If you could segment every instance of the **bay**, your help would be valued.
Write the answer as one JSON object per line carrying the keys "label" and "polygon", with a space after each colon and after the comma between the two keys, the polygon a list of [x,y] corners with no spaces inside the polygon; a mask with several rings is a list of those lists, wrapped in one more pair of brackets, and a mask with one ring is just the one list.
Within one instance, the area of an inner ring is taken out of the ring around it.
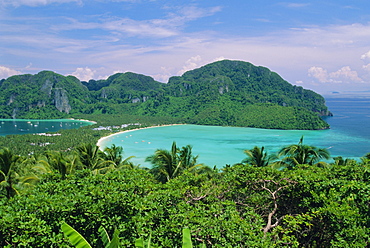
{"label": "bay", "polygon": [[203,126],[193,125],[179,125],[150,128],[116,134],[100,140],[98,144],[103,148],[113,144],[123,147],[126,156],[134,156],[133,162],[149,167],[151,165],[144,161],[146,157],[153,154],[156,149],[165,149],[170,150],[173,140],[178,146],[193,145],[193,155],[199,155],[198,162],[221,168],[227,164],[234,164],[240,162],[245,156],[243,152],[246,149],[250,149],[256,146],[264,146],[269,154],[275,153],[284,146],[298,143],[303,135],[305,144],[312,145],[321,148],[327,148],[330,152],[332,157],[341,156],[345,158],[351,158],[358,159],[366,154],[370,152],[370,99],[345,99],[327,98],[327,105],[334,116],[325,118],[332,128],[326,130],[278,130],[236,127]]}
{"label": "bay", "polygon": [[64,119],[41,120],[31,119],[33,120],[17,119],[0,119],[0,136],[5,136],[11,134],[26,134],[39,133],[54,132],[58,131],[62,129],[73,129],[78,128],[92,124],[92,122],[82,120]]}

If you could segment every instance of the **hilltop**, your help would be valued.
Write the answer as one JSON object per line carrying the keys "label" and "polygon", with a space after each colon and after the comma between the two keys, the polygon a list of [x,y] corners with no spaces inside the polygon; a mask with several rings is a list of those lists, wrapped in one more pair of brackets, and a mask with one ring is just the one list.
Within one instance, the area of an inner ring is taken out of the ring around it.
{"label": "hilltop", "polygon": [[167,83],[161,83],[148,76],[130,72],[114,74],[105,80],[92,80],[83,83],[73,76],[63,76],[50,71],[42,71],[35,75],[16,75],[0,81],[0,118],[61,118],[72,117],[79,114],[126,114],[142,116],[175,117],[182,122],[194,124],[238,126],[283,129],[324,129],[330,126],[319,117],[331,114],[325,105],[325,99],[319,94],[301,87],[292,85],[267,68],[254,65],[248,62],[224,60],[212,63],[197,69],[189,71],[180,76],[171,77]]}

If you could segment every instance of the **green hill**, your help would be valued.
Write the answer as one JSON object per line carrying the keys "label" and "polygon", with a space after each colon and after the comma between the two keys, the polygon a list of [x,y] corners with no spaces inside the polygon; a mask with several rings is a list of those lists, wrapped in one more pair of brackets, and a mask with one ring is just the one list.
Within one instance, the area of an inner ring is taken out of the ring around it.
{"label": "green hill", "polygon": [[319,117],[330,114],[326,107],[324,98],[315,92],[291,85],[277,74],[264,67],[258,67],[246,62],[225,60],[209,64],[188,72],[181,76],[171,77],[167,84],[160,83],[148,76],[128,72],[115,74],[104,80],[91,80],[87,82],[81,82],[76,78],[71,76],[65,77],[52,72],[41,72],[35,75],[22,75],[14,76],[0,82],[0,118],[44,118],[65,117],[77,114],[124,114],[166,117],[176,117],[187,123],[209,125],[222,125],[285,129],[321,129],[328,128],[328,124]]}
{"label": "green hill", "polygon": [[86,105],[91,103],[91,95],[88,89],[76,78],[72,76],[64,76],[48,71],[43,71],[35,75],[19,75],[10,77],[0,82],[0,118],[48,118],[65,117],[71,114],[81,112]]}

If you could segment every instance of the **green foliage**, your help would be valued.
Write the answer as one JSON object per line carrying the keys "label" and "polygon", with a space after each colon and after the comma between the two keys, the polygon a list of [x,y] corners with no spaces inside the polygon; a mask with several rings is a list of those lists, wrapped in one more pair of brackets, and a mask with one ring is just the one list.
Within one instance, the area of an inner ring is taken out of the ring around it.
{"label": "green foliage", "polygon": [[91,245],[87,242],[85,238],[73,228],[69,225],[65,223],[63,223],[61,227],[61,228],[65,235],[73,245],[77,248],[91,248]]}
{"label": "green foliage", "polygon": [[135,247],[138,248],[149,248],[154,247],[151,243],[151,234],[148,239],[148,241],[146,241],[142,238],[140,238],[136,239],[135,243]]}
{"label": "green foliage", "polygon": [[[61,227],[62,230],[65,235],[73,245],[77,248],[91,248],[91,246],[82,235],[69,225],[65,223],[63,223]],[[119,236],[119,231],[115,230],[111,241],[108,234],[105,228],[103,227],[99,227],[99,234],[101,238],[103,246],[107,248],[118,248],[120,247]]]}
{"label": "green foliage", "polygon": [[[302,138],[297,145],[286,146],[287,155],[294,164],[287,169],[274,169],[264,149],[256,147],[249,151],[252,155],[243,163],[225,167],[221,172],[212,169],[197,171],[182,168],[187,163],[192,164],[193,158],[190,147],[177,148],[174,142],[171,151],[166,151],[170,155],[176,170],[178,163],[182,169],[164,184],[157,180],[153,172],[135,167],[123,169],[112,164],[122,163],[122,148],[111,147],[105,152],[96,150],[95,145],[84,145],[79,159],[77,149],[69,154],[54,152],[24,156],[15,155],[5,148],[0,150],[0,163],[3,175],[12,175],[13,187],[21,193],[7,197],[6,189],[0,199],[0,247],[72,247],[68,237],[75,237],[74,245],[90,242],[90,247],[154,247],[263,247],[368,247],[370,243],[370,212],[369,208],[370,190],[370,161],[367,153],[360,161],[336,157],[334,162],[324,165],[317,162],[325,156],[316,156],[317,147],[305,145]],[[37,176],[38,183],[24,191],[25,178],[30,175]],[[101,170],[97,173],[90,173],[104,165],[110,165],[109,170]],[[66,237],[59,227],[65,222],[73,226],[74,230],[63,224]],[[72,160],[77,157],[76,163],[71,171]],[[94,161],[89,166],[82,161]],[[260,167],[252,161],[262,162]],[[284,157],[282,161],[290,161]],[[113,235],[111,240],[108,233]]]}
{"label": "green foliage", "polygon": [[157,149],[154,155],[147,157],[146,160],[152,163],[153,167],[150,171],[155,177],[159,181],[165,183],[174,178],[178,176],[182,173],[186,171],[195,173],[193,172],[199,171],[199,168],[203,166],[202,164],[197,164],[197,156],[192,156],[192,146],[188,145],[180,149],[176,146],[176,142],[173,142],[172,146],[171,151],[161,149]]}
{"label": "green foliage", "polygon": [[281,164],[282,166],[290,169],[298,165],[304,165],[302,164],[312,165],[320,161],[320,159],[329,159],[330,157],[328,150],[321,148],[317,148],[313,146],[305,145],[303,143],[303,135],[297,145],[294,144],[284,147],[279,151],[279,156],[285,156]]}
{"label": "green foliage", "polygon": [[182,246],[184,248],[190,248],[194,247],[192,245],[190,229],[188,228],[184,228],[182,232],[183,233]]}
{"label": "green foliage", "polygon": [[283,80],[280,76],[264,67],[258,67],[246,62],[225,60],[206,65],[200,68],[186,72],[182,77],[172,77],[167,84],[159,83],[150,77],[129,72],[115,74],[105,80],[81,82],[73,76],[64,77],[52,72],[44,71],[34,75],[20,75],[11,77],[3,81],[0,87],[0,118],[64,118],[76,115],[86,114],[99,115],[128,115],[177,118],[186,123],[208,125],[246,126],[251,127],[283,129],[323,129],[328,128],[328,124],[319,117],[329,115],[323,97],[309,90],[294,86]]}
{"label": "green foliage", "polygon": [[[56,133],[62,134],[57,136],[43,136],[31,134],[0,136],[0,147],[7,147],[16,154],[21,155],[26,155],[34,153],[39,154],[50,150],[67,152],[71,151],[76,147],[89,143],[96,144],[100,138],[116,132],[134,129],[141,127],[155,126],[168,124],[183,123],[179,119],[168,117],[132,116],[131,115],[75,115],[75,119],[85,119],[98,122],[96,124],[75,129],[60,130]],[[111,130],[93,130],[100,126],[107,127],[111,127]],[[124,123],[128,126],[121,127]],[[42,144],[49,144],[47,146]]]}
{"label": "green foliage", "polygon": [[9,198],[19,193],[15,187],[16,182],[19,178],[18,171],[18,166],[17,162],[20,158],[20,157],[14,154],[7,148],[2,148],[0,151],[0,190],[3,191],[6,197]]}
{"label": "green foliage", "polygon": [[264,151],[264,147],[258,148],[260,147],[255,146],[253,149],[249,150],[244,150],[244,153],[248,156],[241,162],[244,163],[249,164],[258,167],[264,167],[268,166],[270,162],[274,157],[272,156],[268,156],[266,151]]}

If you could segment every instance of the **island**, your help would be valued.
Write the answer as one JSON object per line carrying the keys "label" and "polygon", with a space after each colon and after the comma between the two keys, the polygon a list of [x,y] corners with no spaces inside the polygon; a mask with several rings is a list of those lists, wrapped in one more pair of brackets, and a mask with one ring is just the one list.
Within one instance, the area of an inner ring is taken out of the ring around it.
{"label": "island", "polygon": [[317,93],[289,83],[267,68],[242,61],[223,60],[209,64],[197,69],[189,71],[180,76],[171,77],[167,83],[156,82],[152,77],[130,72],[114,74],[105,80],[91,80],[87,82],[81,81],[72,76],[63,76],[50,71],[42,71],[35,75],[16,75],[0,81],[0,118],[48,119],[53,118],[69,118],[81,115],[95,115],[99,114],[112,115],[122,115],[147,116],[162,118],[175,118],[176,123],[207,125],[252,127],[274,129],[289,129],[312,130],[326,129],[330,126],[320,117],[332,115],[325,104],[325,99]]}

